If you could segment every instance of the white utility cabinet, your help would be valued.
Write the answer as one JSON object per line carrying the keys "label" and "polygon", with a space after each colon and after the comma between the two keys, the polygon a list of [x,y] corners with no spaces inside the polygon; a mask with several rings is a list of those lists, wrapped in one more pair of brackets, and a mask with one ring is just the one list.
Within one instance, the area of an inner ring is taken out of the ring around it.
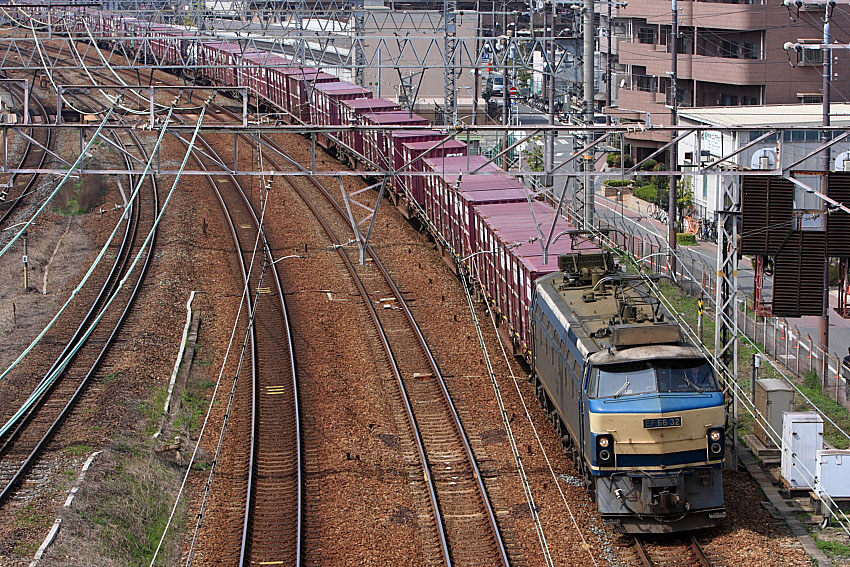
{"label": "white utility cabinet", "polygon": [[815,473],[819,482],[817,493],[819,497],[826,493],[833,499],[844,498],[850,498],[850,450],[829,449],[817,451],[817,459]]}
{"label": "white utility cabinet", "polygon": [[814,478],[817,460],[817,452],[823,448],[823,419],[815,412],[783,412],[783,421],[782,449],[781,460],[781,475],[790,488],[805,488],[814,485]]}

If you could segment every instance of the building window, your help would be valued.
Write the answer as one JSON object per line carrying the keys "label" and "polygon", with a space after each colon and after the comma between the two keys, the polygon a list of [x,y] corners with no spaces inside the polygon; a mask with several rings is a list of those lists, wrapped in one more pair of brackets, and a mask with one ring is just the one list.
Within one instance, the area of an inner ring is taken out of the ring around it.
{"label": "building window", "polygon": [[653,44],[657,43],[656,38],[656,30],[653,28],[638,28],[638,39],[639,43],[646,44]]}
{"label": "building window", "polygon": [[737,106],[739,100],[737,95],[721,94],[721,106]]}
{"label": "building window", "polygon": [[633,75],[633,81],[636,86],[637,90],[645,92],[657,92],[657,77],[645,75]]}
{"label": "building window", "polygon": [[798,97],[799,102],[804,104],[809,103],[822,103],[823,99],[822,94],[815,93],[801,94],[798,93],[797,97]]}
{"label": "building window", "polygon": [[742,57],[746,59],[758,59],[759,57],[758,49],[755,43],[751,42],[744,42],[741,52]]}
{"label": "building window", "polygon": [[726,40],[722,40],[720,48],[720,56],[726,58],[739,58],[739,46],[738,42]]}
{"label": "building window", "polygon": [[804,49],[797,53],[797,61],[799,65],[812,66],[823,66],[823,50],[817,49]]}

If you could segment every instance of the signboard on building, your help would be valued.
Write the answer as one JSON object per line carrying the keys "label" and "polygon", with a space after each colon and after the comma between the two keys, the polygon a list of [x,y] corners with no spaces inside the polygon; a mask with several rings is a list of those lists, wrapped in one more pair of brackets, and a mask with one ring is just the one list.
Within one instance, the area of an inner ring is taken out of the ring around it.
{"label": "signboard on building", "polygon": [[702,150],[710,152],[711,156],[722,157],[722,134],[719,132],[714,132],[706,131],[702,133]]}

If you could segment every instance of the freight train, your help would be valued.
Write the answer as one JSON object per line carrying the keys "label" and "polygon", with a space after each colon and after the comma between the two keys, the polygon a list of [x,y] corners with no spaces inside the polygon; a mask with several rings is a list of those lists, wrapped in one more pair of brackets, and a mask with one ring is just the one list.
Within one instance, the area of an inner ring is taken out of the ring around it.
{"label": "freight train", "polygon": [[68,30],[84,40],[89,34],[106,43],[122,37],[127,51],[139,50],[142,36],[150,38],[143,59],[180,70],[195,82],[226,87],[249,86],[251,104],[265,109],[287,123],[325,125],[381,125],[381,129],[348,130],[317,136],[317,142],[343,160],[355,165],[396,171],[388,186],[393,202],[409,218],[420,218],[423,229],[430,231],[448,264],[477,280],[498,320],[499,330],[518,356],[528,362],[539,399],[561,437],[563,447],[574,460],[604,520],[629,533],[675,532],[712,526],[725,516],[721,472],[725,453],[724,400],[714,374],[699,350],[682,339],[679,327],[638,280],[618,270],[611,255],[586,237],[555,239],[545,257],[537,240],[538,219],[556,219],[553,234],[576,233],[550,205],[534,199],[522,184],[479,155],[468,155],[467,145],[428,127],[428,120],[364,89],[320,70],[298,64],[281,54],[249,50],[236,42],[197,39],[193,30],[175,26],[155,25],[118,14],[70,9],[63,13]]}

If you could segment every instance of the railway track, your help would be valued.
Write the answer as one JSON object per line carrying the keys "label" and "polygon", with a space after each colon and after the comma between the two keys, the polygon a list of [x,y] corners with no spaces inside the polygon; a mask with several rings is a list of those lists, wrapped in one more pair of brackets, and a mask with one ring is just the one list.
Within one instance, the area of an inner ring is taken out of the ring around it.
{"label": "railway track", "polygon": [[[247,463],[237,463],[233,473],[236,478],[246,477],[242,528],[227,535],[218,545],[219,559],[230,565],[238,555],[240,565],[257,564],[300,564],[302,509],[301,446],[294,358],[285,303],[273,256],[263,234],[256,261],[250,262],[255,242],[248,235],[256,236],[260,222],[250,205],[246,194],[234,176],[211,175],[207,178],[223,209],[239,256],[241,276],[248,288],[248,312],[253,313],[248,356],[251,380],[240,382],[240,394],[251,401],[250,412],[236,412],[234,427],[246,430],[250,448]],[[202,137],[199,142],[209,154],[220,160],[214,150]],[[196,150],[193,154],[198,164],[206,170],[205,158]],[[94,75],[109,83],[118,83],[114,78],[96,71]]]}
{"label": "railway track", "polygon": [[[289,183],[308,205],[339,251],[369,310],[397,383],[418,453],[434,519],[433,539],[427,563],[450,565],[456,564],[510,565],[510,561],[473,452],[438,366],[400,291],[374,251],[368,247],[367,254],[373,259],[369,268],[356,267],[334,231],[318,209],[295,183]],[[298,437],[287,432],[286,424],[295,421],[279,410],[290,406],[290,400],[277,398],[278,405],[263,406],[273,390],[284,389],[290,380],[274,378],[275,372],[263,368],[263,358],[277,361],[284,351],[291,357],[291,346],[272,341],[263,346],[263,335],[272,336],[268,331],[288,324],[276,271],[272,266],[275,282],[275,292],[259,294],[262,272],[256,261],[253,268],[246,268],[246,256],[253,248],[240,239],[239,229],[257,231],[257,214],[247,206],[247,198],[234,177],[217,175],[208,177],[222,205],[241,255],[242,272],[252,296],[262,301],[275,294],[281,299],[279,305],[250,306],[256,315],[251,338],[252,384],[251,436],[253,440],[248,467],[249,479],[239,564],[253,563],[297,562],[300,555],[301,493],[297,494],[298,510],[291,508],[292,483],[280,481],[297,477],[297,486],[301,485],[299,461],[297,476],[285,466],[295,461],[293,453],[281,445]],[[311,179],[315,186],[334,207],[339,218],[347,226],[345,212],[321,184]],[[376,310],[372,304],[373,297],[391,298],[396,309]],[[282,419],[272,424],[260,415],[270,416],[273,411]],[[269,260],[273,261],[264,237],[262,247]],[[207,142],[201,142],[214,158],[215,153]],[[277,145],[280,155],[290,154]],[[290,390],[297,397],[294,386]]]}
{"label": "railway track", "polygon": [[[0,188],[0,230],[14,212],[33,189],[38,178],[38,174],[10,174],[6,182],[6,187]],[[20,163],[19,168],[36,169],[41,168],[46,160],[47,152],[31,140],[27,140]],[[51,148],[53,143],[51,129],[30,129],[30,136],[45,147]],[[41,116],[45,124],[49,121],[47,111],[40,99],[30,92],[30,102],[34,103],[37,114]],[[10,83],[14,88],[10,90],[12,97],[23,105],[23,88],[16,83]]]}
{"label": "railway track", "polygon": [[669,541],[651,540],[640,537],[634,537],[633,549],[638,559],[644,567],[713,567],[714,565],[706,554],[695,536],[684,538],[675,538]]}
{"label": "railway track", "polygon": [[[65,364],[64,369],[0,439],[0,504],[4,503],[17,489],[36,460],[63,423],[98,371],[132,307],[139,293],[153,255],[155,235],[148,249],[143,262],[118,297],[120,303],[114,303],[82,346],[77,350],[74,345],[83,338],[88,327],[96,318],[125,275],[132,260],[137,254],[144,240],[137,237],[141,227],[151,226],[159,209],[158,194],[155,180],[152,175],[149,184],[151,199],[138,199],[124,204],[132,210],[113,262],[108,268],[102,286],[97,291],[93,282],[87,285],[78,300],[89,297],[91,306],[75,329],[70,318],[61,319],[46,338],[70,336],[39,384],[46,384],[51,376]],[[144,157],[145,151],[141,141],[131,132],[132,142]],[[4,418],[16,409],[10,405],[4,413]],[[124,145],[116,133],[115,142]]]}
{"label": "railway track", "polygon": [[[240,539],[228,542],[221,550],[225,557],[239,557],[239,565],[300,565],[302,510],[302,454],[295,360],[288,315],[279,276],[259,218],[251,206],[244,190],[234,176],[211,175],[207,178],[221,205],[237,250],[243,282],[247,287],[247,311],[252,314],[249,345],[250,381],[240,381],[238,394],[251,400],[250,413],[239,412],[234,416],[235,426],[250,432],[249,457],[244,470],[234,471],[236,476],[246,479],[244,518]],[[210,144],[199,138],[207,154],[220,159]],[[204,158],[195,153],[196,162],[206,170]],[[255,255],[255,240],[261,238]]]}
{"label": "railway track", "polygon": [[[339,252],[368,310],[392,373],[395,377],[422,468],[422,475],[434,517],[433,539],[425,548],[431,556],[423,559],[423,563],[450,565],[509,565],[510,561],[472,449],[439,368],[402,294],[373,249],[366,248],[371,261],[367,266],[358,266],[343,246],[345,242],[332,227],[326,216],[300,186],[286,178],[292,188],[302,198]],[[310,178],[313,185],[334,208],[337,220],[347,227],[346,214],[342,207],[318,181]],[[268,140],[278,152],[296,161],[285,149]],[[374,299],[379,297],[387,308],[375,309]],[[276,167],[282,167],[272,158],[265,158]]]}

